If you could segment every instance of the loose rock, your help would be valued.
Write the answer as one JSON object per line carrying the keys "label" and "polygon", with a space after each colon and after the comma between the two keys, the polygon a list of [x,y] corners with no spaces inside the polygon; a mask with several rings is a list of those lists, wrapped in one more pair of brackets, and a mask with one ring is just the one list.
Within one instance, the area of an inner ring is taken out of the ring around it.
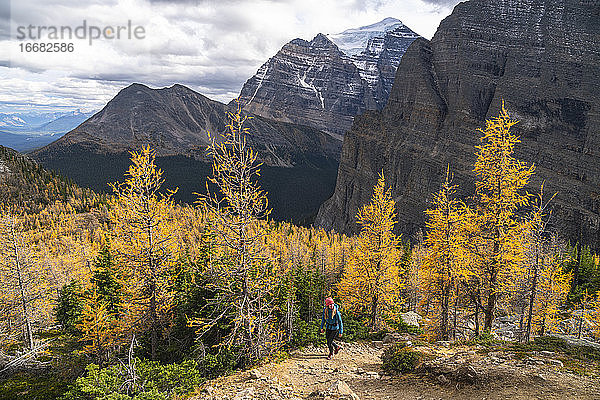
{"label": "loose rock", "polygon": [[420,325],[420,321],[422,320],[422,316],[421,316],[417,313],[413,311],[411,311],[404,313],[400,314],[401,317],[403,321],[407,324],[415,327],[419,327]]}
{"label": "loose rock", "polygon": [[250,371],[250,378],[253,379],[260,379],[262,376],[261,372],[257,369],[254,369]]}
{"label": "loose rock", "polygon": [[252,400],[254,396],[255,392],[255,388],[253,387],[249,387],[237,393],[235,397],[234,396],[234,400]]}
{"label": "loose rock", "polygon": [[338,380],[330,386],[326,393],[329,397],[330,396],[335,399],[342,400],[360,400],[359,396],[354,393],[350,388],[344,381]]}

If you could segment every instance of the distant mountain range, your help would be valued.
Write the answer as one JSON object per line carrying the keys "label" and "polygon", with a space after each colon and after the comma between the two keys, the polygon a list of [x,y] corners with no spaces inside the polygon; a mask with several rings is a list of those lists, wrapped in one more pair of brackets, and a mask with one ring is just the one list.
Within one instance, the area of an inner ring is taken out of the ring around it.
{"label": "distant mountain range", "polygon": [[22,152],[30,151],[44,146],[54,141],[83,122],[93,114],[93,112],[82,112],[78,110],[66,112],[55,112],[41,113],[37,112],[15,113],[0,113],[0,145],[6,146]]}
{"label": "distant mountain range", "polygon": [[[397,231],[409,237],[424,228],[424,213],[432,193],[438,191],[448,163],[465,198],[473,194],[475,147],[480,141],[476,129],[485,125],[485,119],[497,114],[503,99],[511,115],[521,121],[514,129],[522,141],[516,149],[519,159],[536,164],[536,175],[529,189],[535,192],[544,180],[547,193],[558,193],[553,202],[552,223],[564,237],[600,248],[600,144],[600,23],[600,6],[577,0],[533,0],[526,3],[515,1],[473,0],[460,3],[440,25],[431,42],[420,37],[398,20],[387,18],[379,23],[330,35],[318,34],[311,40],[295,39],[286,44],[245,83],[239,96],[245,112],[254,117],[249,122],[251,143],[264,163],[261,184],[268,192],[274,218],[309,224],[322,203],[315,222],[320,226],[354,233],[356,211],[369,200],[379,172],[383,169],[394,196],[398,218]],[[122,179],[129,162],[128,151],[149,143],[158,152],[157,164],[164,170],[167,187],[179,187],[178,200],[193,202],[211,171],[205,152],[207,133],[223,131],[229,106],[212,100],[181,85],[156,90],[134,83],[121,91],[104,108],[58,140],[31,154],[39,163],[97,191],[107,191],[107,183]],[[32,122],[19,115],[3,116],[4,130],[12,135],[20,135],[19,126]],[[46,132],[59,131],[75,120],[57,117],[39,124]],[[11,135],[0,133],[3,140],[13,140]]]}
{"label": "distant mountain range", "polygon": [[[398,20],[387,18],[379,23],[343,32],[330,38],[321,33],[309,42],[298,38],[287,44],[244,85],[240,97],[245,112],[255,117],[249,121],[251,143],[264,165],[260,184],[269,192],[274,218],[291,220],[302,223],[312,221],[320,205],[333,191],[340,153],[342,135],[351,124],[353,117],[366,110],[382,108],[387,100],[396,68],[404,51],[418,36]],[[204,189],[206,175],[210,175],[210,164],[205,152],[209,132],[219,132],[224,130],[226,113],[233,107],[209,99],[181,85],[160,89],[152,89],[140,84],[132,84],[120,92],[100,111],[54,142],[32,153],[33,157],[47,167],[58,171],[83,186],[106,192],[108,183],[122,178],[129,162],[128,151],[149,143],[157,152],[157,162],[165,171],[167,185],[179,187],[178,198],[189,203],[195,200],[195,193]],[[73,120],[74,116],[53,119],[39,127],[47,132],[59,132]]]}
{"label": "distant mountain range", "polygon": [[19,115],[15,114],[0,114],[0,128],[18,128],[27,126],[27,122],[24,121]]}
{"label": "distant mountain range", "polygon": [[341,137],[351,125],[353,118],[367,110],[375,110],[383,108],[389,96],[396,70],[402,56],[411,43],[419,36],[397,19],[387,18],[378,23],[328,36],[320,33],[310,41],[295,39],[284,45],[280,51],[260,67],[256,73],[244,85],[240,94],[240,101],[248,112],[277,120],[307,125]]}
{"label": "distant mountain range", "polygon": [[[132,84],[119,92],[102,110],[56,141],[32,153],[33,157],[48,168],[58,171],[83,186],[99,191],[107,191],[107,183],[122,180],[129,161],[129,151],[148,144],[158,153],[157,163],[165,171],[167,187],[179,187],[178,199],[192,203],[197,197],[194,193],[204,190],[207,175],[211,174],[210,161],[205,154],[209,133],[215,134],[225,129],[227,112],[232,110],[230,106],[212,100],[182,85],[154,90],[142,84]],[[271,120],[258,116],[247,121],[251,134],[248,139],[264,164],[261,185],[268,191],[274,218],[291,219],[300,222],[313,218],[319,206],[332,193],[342,141],[314,128]]]}
{"label": "distant mountain range", "polygon": [[40,127],[35,130],[39,132],[52,133],[65,133],[73,129],[82,123],[94,114],[94,112],[86,112],[74,111],[61,116],[60,116],[40,126]]}
{"label": "distant mountain range", "polygon": [[83,112],[79,110],[64,112],[29,112],[7,113],[0,113],[0,130],[41,132],[63,131],[67,126],[69,131],[91,116],[94,112]]}

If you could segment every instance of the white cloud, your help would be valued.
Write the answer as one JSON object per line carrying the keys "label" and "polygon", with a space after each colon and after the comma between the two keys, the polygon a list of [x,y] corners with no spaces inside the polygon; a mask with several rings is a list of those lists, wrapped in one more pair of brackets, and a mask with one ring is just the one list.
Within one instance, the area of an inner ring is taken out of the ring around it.
{"label": "white cloud", "polygon": [[[243,84],[261,65],[287,42],[297,37],[310,39],[318,33],[334,33],[375,22],[387,17],[397,17],[418,33],[428,38],[432,36],[441,20],[451,12],[451,7],[459,0],[366,0],[236,0],[232,1],[202,0],[198,1],[98,0],[83,2],[76,0],[12,0],[10,12],[12,40],[0,40],[0,54],[9,54],[8,67],[0,67],[0,83],[4,89],[0,95],[0,112],[7,102],[27,102],[41,104],[69,105],[99,108],[122,88],[132,82],[140,82],[156,87],[181,83],[217,100],[228,101],[237,95]],[[135,25],[143,25],[146,39],[97,40],[90,46],[86,40],[73,39],[74,49],[73,53],[33,53],[21,52],[22,41],[16,40],[17,26],[80,26],[84,19],[88,25],[107,26],[126,25],[129,19]]]}

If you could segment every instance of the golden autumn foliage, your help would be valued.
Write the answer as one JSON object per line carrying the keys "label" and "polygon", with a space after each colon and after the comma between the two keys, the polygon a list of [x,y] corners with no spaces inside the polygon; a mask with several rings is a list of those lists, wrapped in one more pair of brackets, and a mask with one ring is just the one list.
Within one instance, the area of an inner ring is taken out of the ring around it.
{"label": "golden autumn foliage", "polygon": [[448,340],[450,335],[449,324],[451,304],[457,300],[459,284],[471,277],[472,272],[469,268],[470,255],[467,249],[467,232],[472,229],[469,225],[473,220],[471,211],[467,209],[466,205],[455,198],[456,186],[452,184],[452,180],[448,166],[445,180],[439,192],[434,195],[432,207],[426,213],[428,217],[427,228],[427,236],[425,240],[426,252],[422,262],[421,280],[424,308],[427,312],[432,314],[432,328],[440,340]]}
{"label": "golden autumn foliage", "polygon": [[95,289],[84,300],[81,320],[77,327],[82,333],[79,340],[85,344],[83,351],[93,356],[97,361],[104,362],[109,361],[111,352],[121,343],[120,337],[124,328],[121,321],[110,311],[108,302],[104,301]]}
{"label": "golden autumn foliage", "polygon": [[503,294],[511,291],[515,284],[514,278],[526,263],[523,239],[524,226],[517,213],[519,209],[529,204],[529,195],[523,191],[534,171],[534,166],[528,166],[514,157],[514,148],[521,140],[511,132],[511,128],[519,122],[510,118],[503,104],[499,116],[486,121],[486,128],[482,132],[481,145],[477,146],[477,158],[474,169],[476,177],[476,192],[477,204],[474,228],[469,240],[473,256],[470,264],[475,268],[473,276],[477,277],[473,283],[480,291],[476,299],[485,314],[484,329],[490,331],[497,305]]}
{"label": "golden autumn foliage", "polygon": [[[450,338],[449,330],[450,309],[453,304],[454,329],[456,327],[458,314],[465,314],[467,304],[474,307],[472,317],[474,333],[479,334],[479,312],[484,312],[484,330],[490,331],[495,314],[500,308],[502,313],[521,312],[526,339],[531,331],[543,332],[554,327],[559,308],[564,302],[569,289],[570,275],[563,271],[565,259],[559,246],[547,240],[545,210],[548,204],[543,202],[543,187],[536,207],[527,219],[518,213],[530,205],[530,195],[523,191],[535,169],[514,158],[514,148],[520,139],[509,131],[518,121],[511,120],[503,104],[500,115],[487,121],[478,151],[474,171],[477,177],[475,203],[472,208],[453,198],[456,187],[451,185],[448,171],[441,190],[434,196],[433,207],[426,212],[429,218],[427,225],[426,251],[420,272],[422,291],[422,310],[431,317],[429,324],[433,335],[446,340]],[[528,315],[524,323],[525,311]],[[466,324],[471,323],[468,316]]]}
{"label": "golden autumn foliage", "polygon": [[347,309],[370,316],[370,323],[372,330],[382,327],[384,317],[392,317],[397,311],[400,299],[400,291],[403,285],[400,279],[401,272],[399,268],[402,252],[399,247],[400,239],[392,232],[396,222],[395,203],[391,196],[391,190],[385,188],[385,179],[382,172],[375,187],[371,202],[360,209],[357,215],[357,221],[361,228],[360,233],[354,244],[339,285],[339,295],[343,304]]}
{"label": "golden autumn foliage", "polygon": [[233,315],[233,327],[221,344],[227,347],[240,346],[246,362],[259,359],[280,348],[282,332],[276,327],[273,310],[278,271],[263,255],[265,231],[260,219],[267,217],[270,211],[266,194],[257,183],[261,165],[257,160],[257,155],[248,143],[249,130],[244,124],[250,118],[242,114],[241,106],[238,101],[236,111],[228,114],[229,122],[220,138],[212,137],[207,150],[213,161],[213,173],[209,180],[217,189],[219,193],[212,193],[207,185],[205,195],[200,195],[198,202],[206,215],[220,251],[227,255],[229,262],[221,263],[212,272],[212,289],[218,293],[214,303],[215,311],[211,317],[200,320],[191,320],[189,325],[198,327],[198,334],[203,335],[210,331],[225,316]]}
{"label": "golden autumn foliage", "polygon": [[583,314],[583,318],[585,318],[591,325],[593,333],[596,339],[600,339],[600,292],[597,292],[595,298],[590,303],[590,307],[585,310]]}
{"label": "golden autumn foliage", "polygon": [[173,300],[170,270],[176,261],[178,254],[177,242],[175,238],[177,232],[173,217],[174,207],[171,197],[174,192],[161,193],[160,189],[164,181],[161,170],[155,166],[155,152],[147,146],[140,151],[131,153],[131,164],[126,174],[126,180],[122,183],[112,185],[115,195],[110,202],[111,207],[109,213],[112,224],[112,244],[124,269],[122,275],[126,281],[124,300],[124,321],[131,333],[150,331],[152,352],[152,358],[155,359],[159,336],[170,329]]}
{"label": "golden autumn foliage", "polygon": [[267,258],[276,260],[277,264],[282,272],[288,272],[299,266],[310,267],[327,278],[330,289],[333,289],[334,283],[338,282],[344,265],[349,257],[354,240],[353,238],[331,231],[326,231],[320,228],[309,228],[298,226],[285,222],[270,222],[262,228],[268,232],[265,236],[265,246],[263,250]]}
{"label": "golden autumn foliage", "polygon": [[600,293],[592,294],[587,289],[583,292],[577,307],[580,313],[577,333],[577,337],[580,338],[582,334],[583,321],[586,321],[590,324],[596,337],[600,337],[599,333],[600,325]]}
{"label": "golden autumn foliage", "polygon": [[32,234],[23,228],[23,216],[14,213],[10,207],[0,210],[0,282],[0,296],[3,306],[3,335],[0,344],[10,343],[11,336],[18,332],[22,333],[20,340],[32,351],[35,346],[33,331],[39,318],[35,314],[39,312],[39,306],[43,300],[42,291],[45,290],[44,273],[36,270],[35,254],[32,249],[33,243]]}
{"label": "golden autumn foliage", "polygon": [[[239,107],[229,115],[229,123],[222,137],[210,137],[208,152],[214,162],[207,193],[199,196],[198,207],[174,204],[172,191],[161,192],[164,180],[150,146],[131,153],[131,164],[122,183],[113,185],[114,193],[107,203],[77,199],[79,194],[51,179],[48,199],[65,190],[68,201],[48,201],[33,214],[4,207],[0,217],[0,347],[34,347],[41,331],[56,324],[53,313],[63,285],[73,283],[80,287],[81,308],[77,317],[78,339],[83,351],[102,363],[113,361],[125,343],[142,343],[155,359],[167,359],[179,343],[196,346],[213,357],[217,351],[234,352],[238,366],[271,355],[287,342],[296,345],[309,336],[326,296],[340,297],[342,307],[368,322],[372,330],[392,328],[402,310],[418,310],[424,317],[429,336],[445,341],[479,334],[480,314],[484,314],[485,329],[490,331],[495,315],[521,316],[523,338],[556,330],[570,286],[571,275],[565,272],[565,245],[545,230],[549,215],[541,200],[533,205],[524,189],[535,169],[516,159],[513,152],[520,139],[510,131],[517,122],[511,119],[503,105],[500,115],[487,121],[474,169],[477,180],[473,204],[459,199],[449,170],[427,213],[427,228],[406,248],[393,230],[396,223],[395,201],[382,173],[374,186],[372,199],[356,214],[361,233],[352,236],[270,220],[267,196],[258,183],[261,165],[247,138],[252,134],[245,125],[247,118]],[[600,336],[600,295],[588,296],[580,314]]]}
{"label": "golden autumn foliage", "polygon": [[555,332],[560,311],[559,307],[563,304],[570,289],[572,274],[563,272],[562,261],[560,254],[555,254],[549,256],[542,261],[539,281],[538,292],[534,299],[532,312],[533,318],[532,329],[541,336],[549,332]]}
{"label": "golden autumn foliage", "polygon": [[54,214],[48,207],[39,214],[32,215],[16,209],[12,206],[0,206],[0,282],[0,296],[3,306],[1,323],[8,325],[6,340],[11,341],[17,337],[30,348],[34,346],[34,331],[53,322],[53,309],[60,287],[74,277],[86,272],[78,264],[81,252],[91,249],[88,235],[77,241],[77,246],[72,245],[79,234],[74,225],[74,214]]}
{"label": "golden autumn foliage", "polygon": [[522,273],[520,285],[524,286],[525,302],[527,306],[527,318],[524,339],[530,341],[532,331],[543,334],[547,331],[553,331],[556,325],[559,308],[564,302],[569,291],[572,274],[565,272],[563,268],[567,258],[564,250],[555,236],[549,237],[547,230],[547,226],[551,213],[547,211],[548,207],[554,196],[545,202],[542,183],[540,191],[533,209],[526,223],[526,231],[524,235],[527,263],[523,271],[516,271]]}
{"label": "golden autumn foliage", "polygon": [[78,212],[86,212],[93,208],[100,208],[105,201],[104,195],[97,194],[90,190],[77,186],[73,182],[45,169],[40,165],[26,156],[6,147],[0,146],[0,171],[11,171],[7,173],[0,173],[0,203],[14,205],[21,212],[33,215],[41,212],[48,208],[60,209],[67,213],[69,208]]}

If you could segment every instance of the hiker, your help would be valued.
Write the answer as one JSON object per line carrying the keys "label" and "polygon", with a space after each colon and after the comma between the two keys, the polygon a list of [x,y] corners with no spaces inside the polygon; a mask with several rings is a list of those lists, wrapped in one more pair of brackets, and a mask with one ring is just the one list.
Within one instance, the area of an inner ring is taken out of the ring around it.
{"label": "hiker", "polygon": [[[329,350],[328,360],[330,360],[334,354],[337,354],[341,348],[334,340],[343,334],[343,322],[338,308],[331,297],[325,298],[325,306],[323,310],[321,325],[321,333],[325,332],[326,334],[327,345]],[[326,329],[324,331],[324,325]]]}

